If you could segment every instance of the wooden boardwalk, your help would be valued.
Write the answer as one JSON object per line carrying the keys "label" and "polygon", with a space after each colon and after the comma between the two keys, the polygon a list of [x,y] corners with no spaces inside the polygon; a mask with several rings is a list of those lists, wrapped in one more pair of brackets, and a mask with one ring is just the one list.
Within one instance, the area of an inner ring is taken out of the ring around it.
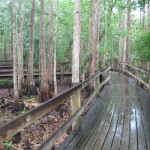
{"label": "wooden boardwalk", "polygon": [[82,121],[81,130],[77,133],[71,133],[57,149],[58,150],[111,150],[150,150],[150,96],[142,89],[138,86],[136,84],[131,78],[126,78],[123,74],[111,72],[111,77],[110,84],[105,86],[104,89],[99,98],[96,99],[90,110]]}

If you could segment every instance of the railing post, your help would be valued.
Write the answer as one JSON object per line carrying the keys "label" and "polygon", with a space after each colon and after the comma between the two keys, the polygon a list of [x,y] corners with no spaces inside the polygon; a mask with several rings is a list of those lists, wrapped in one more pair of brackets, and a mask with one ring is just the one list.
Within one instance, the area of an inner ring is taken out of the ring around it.
{"label": "railing post", "polygon": [[125,73],[126,66],[126,65],[127,64],[123,63],[122,67]]}
{"label": "railing post", "polygon": [[[72,104],[72,115],[77,112],[78,108],[79,110],[81,106],[81,97],[80,99],[81,95],[81,91],[79,90],[75,92],[72,96],[71,102]],[[80,130],[80,117],[75,121],[77,122],[74,122],[72,126],[72,130],[76,132],[79,130]]]}
{"label": "railing post", "polygon": [[148,83],[149,88],[148,89],[148,93],[150,93],[150,76],[146,71],[146,76],[148,76],[147,85]]}
{"label": "railing post", "polygon": [[60,69],[60,73],[61,73],[60,77],[60,81],[63,86],[64,82],[64,76],[63,71],[63,67],[61,65]]}
{"label": "railing post", "polygon": [[120,66],[122,66],[120,62],[119,65],[120,70],[122,67]]}
{"label": "railing post", "polygon": [[[135,70],[135,74],[137,77],[138,78],[139,77],[139,73],[138,70]],[[140,83],[137,79],[137,84],[140,85]]]}
{"label": "railing post", "polygon": [[[129,67],[126,63],[125,69],[128,71],[129,71]],[[126,73],[127,78],[129,74],[126,72]]]}
{"label": "railing post", "polygon": [[61,83],[63,86],[64,82],[64,75],[62,71],[61,76]]}
{"label": "railing post", "polygon": [[[100,83],[99,80],[99,76],[95,78],[94,83],[94,91],[97,90],[98,87]],[[99,97],[99,92],[97,92],[96,95],[96,97]]]}
{"label": "railing post", "polygon": [[108,73],[108,77],[110,77],[110,69],[109,67]]}

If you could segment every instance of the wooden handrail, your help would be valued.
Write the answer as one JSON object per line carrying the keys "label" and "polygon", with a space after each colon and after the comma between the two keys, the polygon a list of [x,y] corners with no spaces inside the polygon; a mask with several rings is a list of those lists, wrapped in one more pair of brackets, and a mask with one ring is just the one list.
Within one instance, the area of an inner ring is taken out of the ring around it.
{"label": "wooden handrail", "polygon": [[120,62],[119,64],[123,64],[132,68],[141,72],[145,73],[150,74],[150,71],[148,70],[141,69],[137,67],[131,65],[127,63]]}
{"label": "wooden handrail", "polygon": [[4,124],[5,125],[0,126],[0,143],[11,137],[17,133],[21,130],[23,129],[34,122],[38,119],[40,119],[40,118],[53,110],[61,104],[65,102],[68,97],[72,95],[77,91],[82,89],[87,86],[90,82],[92,80],[94,80],[99,77],[100,74],[103,74],[110,70],[110,68],[106,68],[101,71],[99,71],[95,74],[84,81],[74,86],[61,94],[49,100],[35,108],[29,111],[24,114],[19,116],[15,119]]}
{"label": "wooden handrail", "polygon": [[[118,68],[123,71],[124,71],[129,74],[129,75],[133,77],[137,80],[138,80],[138,82],[142,83],[148,90],[150,93],[150,71],[148,71],[138,68],[126,63],[121,63],[123,62],[119,63],[119,64],[124,65],[124,69],[122,66],[122,68]],[[144,73],[142,74],[146,74],[145,75],[148,79],[148,81],[146,81],[140,77],[139,76],[139,72]],[[135,73],[131,71],[133,70],[130,69],[134,69],[136,72]]]}

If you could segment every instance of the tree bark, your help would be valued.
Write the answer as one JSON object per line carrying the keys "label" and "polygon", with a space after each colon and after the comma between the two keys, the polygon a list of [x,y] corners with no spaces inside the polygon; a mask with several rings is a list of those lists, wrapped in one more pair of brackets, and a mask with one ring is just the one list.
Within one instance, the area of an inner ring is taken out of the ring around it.
{"label": "tree bark", "polygon": [[[79,62],[80,46],[80,0],[74,0],[74,18],[73,35],[73,41],[72,58],[72,83],[73,85],[79,83]],[[80,91],[76,91],[78,92],[75,92],[72,96],[71,104],[72,108],[72,116],[81,106]],[[77,121],[73,123],[72,127],[73,131],[78,131],[80,128],[80,117],[76,120]]]}
{"label": "tree bark", "polygon": [[119,51],[119,61],[122,62],[122,58],[123,48],[123,38],[121,34],[122,28],[122,17],[121,19],[122,15],[122,12],[120,8],[119,9],[118,14],[119,12],[118,16],[119,14],[118,23],[118,27],[119,35],[119,39],[118,43],[119,41],[119,47],[118,45]]}
{"label": "tree bark", "polygon": [[111,18],[113,10],[114,7],[117,1],[118,0],[112,0],[112,2],[111,3],[106,1],[104,1],[105,6],[104,7],[104,11],[108,12],[107,13],[106,17],[105,18],[105,32],[104,41],[105,51],[103,55],[103,66],[107,65],[106,64],[108,54],[108,50],[111,50],[111,48],[108,42],[108,35],[110,26]]}
{"label": "tree bark", "polygon": [[47,65],[48,69],[48,74],[49,80],[48,78],[49,82],[50,90],[54,90],[54,83],[53,76],[54,78],[53,74],[54,70],[53,69],[53,45],[54,47],[53,43],[54,45],[53,38],[53,0],[50,0],[49,13],[49,45],[48,60],[48,67]]}
{"label": "tree bark", "polygon": [[13,97],[14,101],[14,111],[16,111],[20,110],[19,99],[18,87],[17,82],[17,39],[18,41],[17,34],[17,24],[16,9],[16,0],[13,0],[13,76],[14,92],[14,99]]}
{"label": "tree bark", "polygon": [[6,21],[4,16],[3,18],[4,25],[3,34],[3,41],[4,47],[3,52],[4,56],[3,57],[4,59],[2,60],[7,61],[7,36],[6,25]]}
{"label": "tree bark", "polygon": [[41,20],[40,31],[40,52],[41,60],[40,58],[41,64],[41,77],[40,92],[40,102],[43,102],[49,99],[50,98],[51,98],[50,90],[49,87],[48,82],[48,78],[46,64],[46,58],[45,43],[45,15],[44,0],[40,0],[41,2],[41,17],[40,22]]}
{"label": "tree bark", "polygon": [[57,37],[58,23],[58,0],[56,0],[56,16],[55,29],[55,42],[54,55],[54,87],[55,95],[57,95],[57,80],[56,76],[57,64],[56,65],[57,61],[56,58],[57,44]]}
{"label": "tree bark", "polygon": [[147,29],[149,32],[150,28],[150,1],[147,1]]}
{"label": "tree bark", "polygon": [[142,13],[140,9],[140,29],[142,29]]}
{"label": "tree bark", "polygon": [[90,75],[90,76],[94,74],[95,68],[95,60],[94,57],[95,59],[94,54],[95,56],[94,52],[95,53],[93,45],[94,41],[93,40],[94,32],[93,34],[94,19],[94,0],[90,0],[90,9],[89,24],[89,48],[91,57],[91,61],[89,66],[90,68],[89,67]]}
{"label": "tree bark", "polygon": [[89,41],[88,46],[90,53],[92,50],[92,45],[93,33],[92,35],[93,29],[93,22],[94,24],[93,19],[93,0],[90,0],[89,4],[90,2],[89,6],[89,10],[90,8],[89,13]]}
{"label": "tree bark", "polygon": [[23,97],[23,93],[24,77],[23,62],[23,34],[24,18],[24,0],[22,0],[21,8],[21,12],[20,23],[21,21],[20,28],[19,43],[17,44],[19,44],[18,48],[19,46],[18,53],[18,86],[19,98],[22,98]]}
{"label": "tree bark", "polygon": [[[89,73],[91,77],[99,68],[99,17],[100,13],[99,15],[100,10],[99,7],[100,7],[99,0],[91,0],[90,3],[90,8],[89,25],[89,47],[90,51],[91,59],[89,67]],[[89,86],[87,88],[87,93],[86,97],[88,97],[93,90],[94,86],[93,82],[91,82]]]}
{"label": "tree bark", "polygon": [[[91,5],[90,11],[94,11],[90,13],[90,18],[92,19],[90,19],[93,23],[89,25],[92,25],[92,27],[89,27],[93,29],[91,30],[90,31],[89,36],[90,38],[88,38],[92,41],[89,41],[91,48],[90,46],[91,50],[91,54],[92,58],[90,65],[90,76],[94,74],[96,70],[97,72],[99,68],[99,64],[98,66],[99,62],[99,14],[100,10],[99,6],[100,8],[99,0],[93,0],[90,5]],[[93,39],[90,39],[91,37]],[[93,1],[93,5],[92,3]]]}
{"label": "tree bark", "polygon": [[104,8],[106,12],[107,10],[107,16],[105,18],[105,31],[104,40],[104,44],[105,50],[103,54],[103,67],[105,67],[107,59],[107,54],[108,40],[107,36],[108,34],[109,21],[110,17],[111,14],[108,14],[112,12],[109,12],[109,11],[107,2],[104,2]]}
{"label": "tree bark", "polygon": [[99,32],[100,28],[99,24],[100,18],[100,2],[101,1],[97,0],[95,2],[95,22],[94,20],[95,24],[95,35],[94,33],[95,37],[95,47],[94,45],[96,53],[95,56],[96,54],[95,60],[96,58],[95,65],[95,71],[98,71],[99,69]]}
{"label": "tree bark", "polygon": [[145,5],[142,11],[142,29],[144,32],[145,29]]}
{"label": "tree bark", "polygon": [[[126,35],[124,39],[124,43],[123,58],[123,62],[128,63],[129,63],[130,48],[130,39],[129,35]],[[125,22],[124,27],[126,32],[128,32],[130,29],[130,0],[126,0],[126,7],[125,18]]]}
{"label": "tree bark", "polygon": [[79,81],[79,62],[80,46],[80,0],[74,0],[74,20],[73,35],[73,43],[72,58],[72,83],[75,84],[73,83],[78,83]]}
{"label": "tree bark", "polygon": [[30,20],[29,31],[30,29],[29,34],[29,44],[28,59],[28,73],[27,84],[28,94],[29,96],[33,95],[37,95],[38,94],[37,91],[35,84],[35,82],[33,76],[33,69],[34,69],[33,65],[34,47],[34,24],[35,8],[35,0],[32,0],[32,6]]}

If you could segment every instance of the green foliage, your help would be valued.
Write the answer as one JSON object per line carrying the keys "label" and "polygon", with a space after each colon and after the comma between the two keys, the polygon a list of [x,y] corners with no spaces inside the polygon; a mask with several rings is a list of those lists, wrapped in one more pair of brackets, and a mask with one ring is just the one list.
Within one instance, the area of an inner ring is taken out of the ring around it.
{"label": "green foliage", "polygon": [[[108,59],[111,60],[115,57],[117,57],[119,52],[118,39],[119,35],[125,36],[130,34],[131,44],[131,59],[137,62],[140,58],[144,62],[149,61],[149,42],[148,44],[149,37],[149,33],[141,33],[139,25],[139,18],[135,18],[131,17],[131,32],[125,32],[123,28],[122,31],[118,32],[118,21],[119,15],[124,20],[124,11],[126,6],[124,2],[120,0],[106,0],[101,2],[100,23],[100,34],[99,32],[100,40],[99,52],[100,54],[100,61],[102,62],[104,52],[108,54]],[[73,34],[73,12],[74,4],[72,0],[59,0],[58,15],[58,22],[57,59],[58,62],[69,61],[71,66],[71,61],[72,57],[71,52],[72,52]],[[3,59],[2,55],[5,47],[4,39],[7,39],[7,52],[12,46],[12,30],[13,26],[12,21],[13,17],[12,16],[12,0],[2,0],[0,3],[1,14],[0,21],[0,42],[0,50],[1,54],[0,59]],[[81,3],[81,53],[80,58],[82,67],[88,59],[88,49],[89,15],[89,0],[82,0]],[[24,57],[24,63],[27,63],[28,56],[29,42],[29,25],[31,9],[31,1],[25,1],[25,8],[24,13],[25,11],[24,24],[23,43]],[[36,1],[35,19],[34,34],[34,62],[37,63],[39,62],[40,32],[40,1]],[[45,0],[45,45],[47,52],[49,48],[49,0]],[[133,0],[130,5],[132,11],[137,8],[143,9],[148,0],[139,0],[137,1]],[[18,33],[20,28],[20,12],[21,0],[17,0],[17,11]],[[55,11],[56,10],[55,5],[55,0],[54,3],[54,15],[53,13],[54,21],[54,25],[56,16]],[[108,30],[106,34],[106,21],[108,18]],[[104,36],[107,36],[107,41],[105,42]]]}
{"label": "green foliage", "polygon": [[27,111],[27,107],[25,106],[24,105],[22,112],[21,110],[21,114],[23,114]]}
{"label": "green foliage", "polygon": [[2,143],[7,149],[9,149],[13,146],[12,145],[10,142],[6,141]]}
{"label": "green foliage", "polygon": [[140,10],[143,10],[145,6],[145,5],[148,0],[138,0],[138,8],[139,6]]}
{"label": "green foliage", "polygon": [[135,49],[137,53],[139,58],[142,62],[146,62],[150,61],[150,32],[144,33],[146,32],[142,33],[141,33],[139,37],[136,39],[135,44]]}

